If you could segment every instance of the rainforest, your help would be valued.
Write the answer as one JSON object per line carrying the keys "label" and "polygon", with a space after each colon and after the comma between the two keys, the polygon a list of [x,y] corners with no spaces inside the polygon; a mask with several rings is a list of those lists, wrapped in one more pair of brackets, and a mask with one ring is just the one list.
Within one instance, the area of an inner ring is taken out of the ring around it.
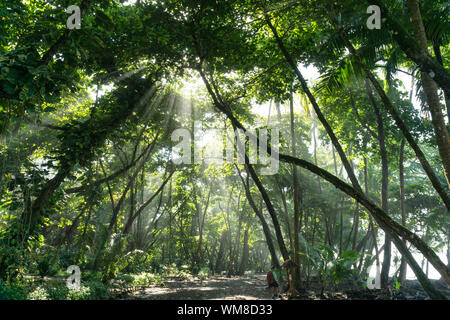
{"label": "rainforest", "polygon": [[183,300],[187,299],[254,300],[448,300],[450,296],[450,4],[444,0],[100,0],[1,0],[0,5],[0,300]]}

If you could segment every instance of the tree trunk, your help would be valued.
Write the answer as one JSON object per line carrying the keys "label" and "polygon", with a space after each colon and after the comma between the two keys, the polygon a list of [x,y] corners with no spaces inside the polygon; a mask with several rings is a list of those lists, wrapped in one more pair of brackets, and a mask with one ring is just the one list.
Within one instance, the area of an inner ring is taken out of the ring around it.
{"label": "tree trunk", "polygon": [[328,135],[340,157],[342,161],[342,163],[346,170],[347,174],[355,189],[361,191],[359,184],[342,147],[328,122],[325,117],[321,111],[319,106],[315,98],[311,92],[308,86],[306,81],[297,66],[292,57],[287,50],[283,43],[282,39],[280,38],[276,29],[273,25],[268,15],[266,13],[265,16],[266,22],[275,38],[279,47],[283,54],[287,62],[293,70],[301,84],[303,90],[308,97],[309,100],[312,105],[317,117],[325,129]]}
{"label": "tree trunk", "polygon": [[99,241],[96,247],[96,252],[93,264],[93,268],[96,269],[98,268],[100,262],[101,254],[105,245],[109,239],[113,231],[113,228],[116,226],[120,211],[128,193],[139,173],[144,166],[150,155],[152,148],[153,143],[146,148],[145,156],[139,165],[136,169],[132,176],[129,177],[129,181],[125,187],[119,200],[115,206],[113,202],[113,198],[111,198],[113,212],[108,227],[104,236],[99,238]]}
{"label": "tree trunk", "polygon": [[[404,153],[405,141],[403,138],[401,142],[399,161],[399,172],[400,194],[401,215],[402,219],[402,226],[406,228],[406,207],[405,198],[404,175]],[[400,269],[399,280],[402,284],[406,278],[407,269],[407,265],[405,257],[402,257]]]}
{"label": "tree trunk", "polygon": [[[447,179],[447,182],[450,186],[450,140],[447,128],[446,127],[439,96],[438,93],[438,88],[436,83],[430,73],[422,72],[423,87],[427,100],[432,119],[432,123],[434,128],[435,136],[440,156],[443,166],[445,175]],[[407,0],[414,36],[423,51],[428,53],[428,43],[419,7],[419,4],[417,0]]]}
{"label": "tree trunk", "polygon": [[198,264],[201,262],[200,259],[201,245],[202,247],[203,237],[204,223],[207,211],[209,204],[211,192],[212,187],[210,187],[208,194],[207,201],[204,210],[203,215],[199,206],[198,211],[200,216],[199,219],[199,240],[197,246],[197,248],[194,260],[195,263]]}
{"label": "tree trunk", "polygon": [[[435,54],[436,58],[441,66],[444,66],[443,58],[442,55],[439,42],[433,41],[433,50]],[[444,97],[447,113],[447,118],[449,124],[450,122],[450,94],[445,91],[443,91],[444,95]]]}
{"label": "tree trunk", "polygon": [[359,221],[359,204],[360,203],[356,202],[355,214],[354,221],[354,230],[355,230],[353,235],[352,250],[355,250],[358,237]]}
{"label": "tree trunk", "polygon": [[[362,204],[376,219],[383,230],[393,232],[393,234],[398,235],[411,242],[432,264],[441,275],[445,278],[446,282],[450,285],[450,271],[431,248],[421,239],[415,234],[402,226],[390,218],[385,212],[369,199],[363,195],[360,187],[352,187],[327,171],[307,161],[284,154],[278,154],[280,161],[288,163],[293,163],[315,174],[319,175],[324,179],[329,182],[342,191]],[[234,116],[229,106],[219,102],[208,80],[202,70],[198,70],[207,89],[213,101],[216,108],[226,115],[233,125],[234,128],[238,128],[248,132],[245,128]],[[424,278],[417,274],[418,279],[430,295],[434,294],[429,290],[430,284],[428,279]],[[412,256],[407,259],[409,264],[416,263]],[[271,146],[266,145],[268,152],[276,152],[269,147]]]}
{"label": "tree trunk", "polygon": [[[445,279],[448,284],[450,284],[450,270],[442,262],[433,250],[421,239],[415,234],[402,226],[393,220],[379,207],[361,193],[328,172],[315,166],[307,161],[282,154],[279,154],[280,160],[289,163],[295,163],[304,168],[314,173],[321,175],[321,177],[331,183],[336,187],[362,204],[375,218],[380,226],[385,232],[389,232],[401,254],[409,254],[408,263],[414,271],[417,277],[423,286],[429,288],[430,284],[424,282],[429,280],[425,278],[420,274],[415,265],[411,266],[411,264],[417,264],[402,241],[398,244],[399,239],[397,235],[412,243],[430,262]],[[400,251],[399,246],[406,250]],[[396,237],[392,237],[393,233]]]}
{"label": "tree trunk", "polygon": [[[372,90],[369,83],[367,79],[365,80],[366,91],[368,95],[372,105],[374,109],[377,120],[377,124],[378,130],[377,136],[379,144],[382,167],[381,194],[382,209],[388,214],[388,183],[389,175],[388,158],[386,146],[385,141],[385,134],[382,115],[377,103],[373,95]],[[384,254],[382,267],[381,274],[381,287],[385,289],[388,285],[390,267],[391,257],[391,241],[388,233],[385,233]]]}
{"label": "tree trunk", "polygon": [[[336,160],[335,149],[333,143],[331,146],[333,158],[334,169],[335,171],[335,175],[338,176],[337,162]],[[316,165],[317,167],[317,164]]]}
{"label": "tree trunk", "polygon": [[28,236],[34,233],[41,217],[44,208],[50,198],[57,189],[72,170],[72,166],[63,164],[55,176],[44,185],[36,199],[31,206],[27,206],[28,209],[24,210],[24,214],[22,215],[20,228],[20,232],[17,233],[17,236],[20,237],[20,243],[26,242]]}
{"label": "tree trunk", "polygon": [[[314,147],[314,162],[316,166],[318,165],[317,156],[317,138],[316,136],[317,122],[315,118],[313,118],[313,125],[312,132]],[[318,176],[317,178],[318,182],[319,192],[321,193],[322,191],[320,177]]]}
{"label": "tree trunk", "polygon": [[[294,282],[296,287],[300,287],[302,281],[301,270],[300,247],[299,234],[301,226],[300,225],[300,210],[302,210],[300,202],[301,192],[298,180],[297,171],[297,167],[294,165],[292,165],[293,174],[294,200],[294,259],[296,266],[294,272]],[[294,127],[293,95],[291,91],[290,96],[290,124],[292,147],[292,155],[296,158],[296,143]]]}
{"label": "tree trunk", "polygon": [[386,108],[393,118],[396,124],[401,131],[411,147],[414,151],[423,168],[435,189],[443,200],[448,210],[450,210],[450,199],[446,191],[441,184],[428,161],[404,122],[401,118],[397,110],[369,68],[363,62],[356,50],[348,39],[339,23],[331,1],[330,4],[330,17],[335,25],[338,32],[345,45],[355,59],[355,60],[362,68],[381,98]]}
{"label": "tree trunk", "polygon": [[222,232],[219,249],[217,256],[216,263],[214,269],[214,271],[216,274],[221,272],[222,270],[223,272],[223,264],[225,256],[226,244],[228,240],[228,230],[226,230]]}
{"label": "tree trunk", "polygon": [[435,74],[434,79],[445,92],[450,96],[450,73],[425,51],[421,47],[414,38],[410,36],[408,32],[406,31],[398,18],[391,15],[385,6],[382,0],[365,0],[370,5],[378,5],[381,9],[381,16],[386,19],[386,23],[388,28],[393,31],[392,34],[393,37],[407,56],[419,66],[422,72],[429,73],[432,71]]}
{"label": "tree trunk", "polygon": [[265,203],[272,220],[275,231],[276,236],[279,247],[284,260],[289,260],[289,254],[285,245],[280,225],[278,220],[277,215],[273,206],[266,190],[262,184],[259,178],[254,169],[253,165],[250,164],[247,155],[245,151],[245,159],[246,167],[248,172],[252,178],[261,194],[262,197]]}
{"label": "tree trunk", "polygon": [[341,208],[340,214],[340,218],[339,225],[340,223],[339,234],[339,257],[342,254],[343,250],[343,220],[344,222],[343,215],[343,208]]}
{"label": "tree trunk", "polygon": [[448,233],[447,240],[448,244],[447,242],[447,266],[450,270],[450,233]]}
{"label": "tree trunk", "polygon": [[232,197],[234,189],[234,187],[232,187],[229,195],[226,210],[226,223],[228,230],[229,235],[228,237],[229,259],[228,270],[228,274],[226,274],[230,277],[231,276],[233,272],[233,268],[234,254],[235,254],[233,246],[232,232],[232,228],[230,216],[230,209],[232,201]]}
{"label": "tree trunk", "polygon": [[[381,228],[386,232],[392,232],[391,237],[398,246],[402,247],[402,254],[409,254],[408,263],[414,271],[419,281],[430,296],[435,294],[432,290],[432,286],[427,278],[422,276],[419,272],[416,267],[417,263],[411,255],[402,241],[398,244],[399,236],[413,244],[430,262],[435,268],[444,278],[446,282],[450,285],[450,271],[431,248],[420,238],[415,234],[402,226],[388,216],[385,212],[369,199],[364,194],[341,180],[327,171],[307,161],[287,155],[279,154],[279,160],[288,163],[293,163],[315,174],[319,175],[324,179],[357,201],[366,208],[377,221]],[[222,107],[222,105],[216,104],[220,111],[224,112],[232,123],[239,128],[246,131],[242,124],[228,111]],[[271,147],[267,146],[269,152]]]}
{"label": "tree trunk", "polygon": [[275,179],[277,186],[279,190],[283,205],[284,211],[284,216],[287,228],[290,246],[290,250],[293,251],[294,249],[293,239],[291,227],[291,220],[289,216],[289,211],[287,205],[286,198],[282,189],[280,182],[278,178],[278,175],[275,175]]}
{"label": "tree trunk", "polygon": [[243,247],[241,261],[239,269],[239,275],[244,275],[245,271],[247,267],[248,260],[249,254],[249,242],[248,244],[249,238],[249,230],[250,226],[248,225],[244,233]]}
{"label": "tree trunk", "polygon": [[263,233],[264,233],[268,249],[271,255],[272,263],[276,268],[280,268],[280,264],[278,259],[272,239],[269,226],[266,221],[262,213],[262,207],[260,211],[256,205],[250,192],[250,188],[247,180],[247,184],[244,180],[241,175],[241,173],[238,169],[241,180],[245,190],[246,197],[251,207],[260,221],[263,228]]}

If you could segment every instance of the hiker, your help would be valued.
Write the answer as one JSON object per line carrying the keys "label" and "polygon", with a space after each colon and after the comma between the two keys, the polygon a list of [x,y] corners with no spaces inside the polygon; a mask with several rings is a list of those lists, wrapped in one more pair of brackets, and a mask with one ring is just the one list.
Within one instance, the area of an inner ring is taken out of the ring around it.
{"label": "hiker", "polygon": [[[276,299],[274,298],[279,297],[281,298],[280,292],[280,288],[277,280],[279,279],[279,275],[278,275],[274,266],[272,266],[270,271],[267,274],[267,279],[268,285],[271,291],[272,295],[272,299]],[[276,294],[273,292],[276,291]]]}

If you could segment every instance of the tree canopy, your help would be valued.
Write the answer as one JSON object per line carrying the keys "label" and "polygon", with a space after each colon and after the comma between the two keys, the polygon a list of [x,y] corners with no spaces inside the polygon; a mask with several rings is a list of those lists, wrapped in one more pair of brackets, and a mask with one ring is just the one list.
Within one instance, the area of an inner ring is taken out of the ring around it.
{"label": "tree canopy", "polygon": [[[448,299],[448,295],[431,276],[433,271],[447,287],[450,283],[450,143],[449,134],[450,108],[450,7],[447,0],[359,1],[305,0],[289,1],[255,0],[109,0],[1,1],[0,10],[0,298],[58,297],[50,287],[42,294],[34,277],[62,275],[69,266],[78,266],[91,282],[82,284],[94,295],[100,287],[109,292],[118,283],[139,282],[143,274],[147,284],[162,281],[159,276],[188,275],[202,277],[224,274],[228,276],[267,272],[272,266],[293,275],[290,296],[319,282],[322,295],[351,279],[356,287],[365,289],[372,265],[380,266],[380,287],[399,286],[408,278],[416,278],[431,299]],[[81,13],[80,28],[68,28],[67,20],[72,18],[66,8],[75,4]],[[379,19],[380,28],[369,28],[369,18]],[[369,6],[375,6],[381,15],[372,16]],[[79,296],[68,290],[63,298]]]}

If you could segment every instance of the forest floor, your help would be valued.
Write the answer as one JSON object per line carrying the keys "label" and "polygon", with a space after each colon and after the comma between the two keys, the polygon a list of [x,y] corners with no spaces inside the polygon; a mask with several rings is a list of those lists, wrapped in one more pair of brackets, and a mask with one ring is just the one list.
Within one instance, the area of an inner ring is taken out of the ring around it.
{"label": "forest floor", "polygon": [[[207,279],[203,279],[193,278],[185,280],[174,278],[169,278],[165,280],[163,286],[153,286],[128,294],[123,298],[129,300],[264,300],[271,299],[271,295],[270,291],[267,287],[265,274],[251,275],[229,277],[223,276],[214,276]],[[334,293],[326,292],[321,296],[320,293],[320,285],[313,280],[310,285],[310,289],[299,293],[299,296],[292,299],[311,300],[427,300],[429,299],[417,281],[413,280],[407,280],[400,290],[386,289],[379,290],[355,289],[350,284],[341,286]],[[435,280],[435,286],[450,298],[450,288],[441,282]],[[280,299],[285,300],[289,299],[285,292]]]}
{"label": "forest floor", "polygon": [[234,276],[230,277],[222,276],[213,276],[206,279],[190,278],[192,279],[182,280],[175,278],[169,278],[164,281],[164,286],[158,286],[148,287],[128,295],[125,299],[154,300],[247,300],[257,300],[270,299],[271,295],[266,283],[265,275],[248,275],[244,276]]}

